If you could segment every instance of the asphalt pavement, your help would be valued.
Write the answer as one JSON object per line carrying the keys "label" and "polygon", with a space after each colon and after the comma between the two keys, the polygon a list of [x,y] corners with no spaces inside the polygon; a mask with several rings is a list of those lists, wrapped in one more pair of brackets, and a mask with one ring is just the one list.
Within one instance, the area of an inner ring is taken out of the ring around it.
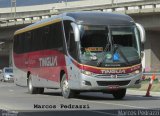
{"label": "asphalt pavement", "polygon": [[118,113],[122,116],[127,116],[126,113],[123,113],[124,110],[128,110],[133,112],[137,115],[139,110],[157,110],[160,115],[159,109],[160,111],[160,93],[156,92],[151,92],[152,97],[144,97],[144,96],[146,92],[144,91],[131,90],[127,90],[127,94],[125,98],[122,100],[115,100],[112,95],[100,93],[96,92],[96,93],[92,92],[82,93],[75,98],[67,99],[63,98],[60,93],[60,90],[45,89],[45,93],[43,94],[34,94],[32,95],[28,93],[28,91],[27,87],[21,87],[17,86],[13,83],[0,82],[0,109],[2,109],[0,114],[11,114],[17,116],[25,116],[40,115],[38,116],[47,115],[51,116],[54,112],[57,116],[65,115],[69,114],[68,115],[76,113],[77,115],[78,116],[91,115],[89,116],[100,115],[110,115],[114,116]]}

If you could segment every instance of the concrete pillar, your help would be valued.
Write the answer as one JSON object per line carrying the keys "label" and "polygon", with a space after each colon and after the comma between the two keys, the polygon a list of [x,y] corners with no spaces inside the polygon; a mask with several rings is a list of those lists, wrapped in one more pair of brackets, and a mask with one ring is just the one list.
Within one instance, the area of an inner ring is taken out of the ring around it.
{"label": "concrete pillar", "polygon": [[0,47],[0,69],[4,69],[2,68],[7,67],[9,66],[9,56],[8,47],[8,43],[3,43],[5,44],[1,44]]}
{"label": "concrete pillar", "polygon": [[147,40],[144,47],[145,51],[145,66],[146,70],[149,70],[153,72],[154,71],[160,71],[160,43],[159,45],[160,41],[160,33],[156,31],[146,31],[146,40]]}
{"label": "concrete pillar", "polygon": [[150,71],[151,63],[151,44],[150,40],[152,37],[152,36],[149,31],[146,31],[146,41],[144,45],[144,58],[145,62],[144,67],[145,65],[145,71]]}
{"label": "concrete pillar", "polygon": [[152,71],[160,71],[160,43],[159,45],[160,41],[160,33],[156,31],[154,32],[153,30],[151,33],[150,31],[151,36],[150,40],[151,46],[151,67]]}

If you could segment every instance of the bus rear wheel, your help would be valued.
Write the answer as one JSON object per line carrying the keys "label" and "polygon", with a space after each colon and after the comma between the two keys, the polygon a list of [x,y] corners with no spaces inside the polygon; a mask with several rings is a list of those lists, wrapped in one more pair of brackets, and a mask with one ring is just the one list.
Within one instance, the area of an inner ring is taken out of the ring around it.
{"label": "bus rear wheel", "polygon": [[115,99],[123,99],[125,97],[126,93],[126,89],[120,89],[115,91],[111,94],[113,95]]}
{"label": "bus rear wheel", "polygon": [[28,92],[31,94],[37,94],[38,92],[38,88],[37,88],[33,86],[31,76],[29,76],[28,81]]}
{"label": "bus rear wheel", "polygon": [[68,83],[68,82],[66,78],[66,74],[65,73],[62,77],[61,83],[61,87],[62,95],[64,98],[69,98],[74,97],[74,93],[73,90],[70,89]]}

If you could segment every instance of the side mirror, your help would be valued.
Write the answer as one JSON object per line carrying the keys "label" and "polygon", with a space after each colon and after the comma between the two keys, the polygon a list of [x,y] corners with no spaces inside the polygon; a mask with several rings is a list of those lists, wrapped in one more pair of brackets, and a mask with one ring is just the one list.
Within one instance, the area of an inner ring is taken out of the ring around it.
{"label": "side mirror", "polygon": [[75,41],[78,42],[80,39],[80,34],[79,29],[77,24],[73,23],[71,23],[71,25],[73,29]]}
{"label": "side mirror", "polygon": [[136,24],[136,25],[140,33],[140,38],[142,43],[144,43],[146,40],[145,31],[142,25],[137,23]]}

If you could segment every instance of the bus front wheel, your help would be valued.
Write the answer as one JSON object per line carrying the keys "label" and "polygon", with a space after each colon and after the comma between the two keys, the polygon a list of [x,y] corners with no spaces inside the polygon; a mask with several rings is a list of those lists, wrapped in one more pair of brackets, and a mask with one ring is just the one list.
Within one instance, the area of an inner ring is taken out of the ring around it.
{"label": "bus front wheel", "polygon": [[73,90],[70,89],[68,83],[67,79],[66,78],[66,74],[64,74],[61,81],[61,86],[62,96],[65,98],[69,98],[74,97],[74,93]]}
{"label": "bus front wheel", "polygon": [[38,90],[38,94],[43,94],[44,92],[44,88],[37,88]]}
{"label": "bus front wheel", "polygon": [[38,93],[38,89],[35,87],[33,87],[31,76],[29,76],[28,81],[28,91],[30,94],[34,94]]}
{"label": "bus front wheel", "polygon": [[115,99],[123,99],[125,97],[126,93],[126,89],[120,89],[115,91],[111,94],[113,95]]}

